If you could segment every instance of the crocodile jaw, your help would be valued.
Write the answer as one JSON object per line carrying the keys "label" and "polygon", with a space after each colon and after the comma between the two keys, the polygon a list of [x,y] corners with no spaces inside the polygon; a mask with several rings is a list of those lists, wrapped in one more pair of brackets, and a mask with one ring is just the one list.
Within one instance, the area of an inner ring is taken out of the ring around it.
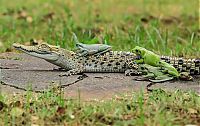
{"label": "crocodile jaw", "polygon": [[35,46],[27,46],[19,44],[14,43],[13,46],[14,48],[23,52],[29,55],[36,57],[41,58],[50,62],[52,62],[58,60],[59,56],[59,54],[53,51],[43,51],[37,50],[39,49]]}

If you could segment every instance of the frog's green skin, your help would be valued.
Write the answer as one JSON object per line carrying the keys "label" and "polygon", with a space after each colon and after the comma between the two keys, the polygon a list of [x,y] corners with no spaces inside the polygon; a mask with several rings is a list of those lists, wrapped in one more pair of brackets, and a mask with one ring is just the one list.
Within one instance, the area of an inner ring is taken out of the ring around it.
{"label": "frog's green skin", "polygon": [[77,53],[81,54],[80,55],[80,56],[95,55],[99,55],[109,51],[111,51],[111,46],[103,44],[89,44],[77,43],[76,46],[78,49]]}
{"label": "frog's green skin", "polygon": [[104,44],[84,44],[79,42],[77,36],[76,37],[75,33],[73,33],[74,40],[76,44],[76,48],[79,49],[75,52],[78,54],[80,55],[78,56],[82,56],[95,55],[99,55],[112,50],[112,47],[108,45]]}
{"label": "frog's green skin", "polygon": [[176,77],[179,77],[180,75],[176,69],[171,65],[163,61],[161,61],[159,62],[161,67],[165,68],[165,71],[170,74]]}
{"label": "frog's green skin", "polygon": [[139,56],[140,56],[140,59],[134,61],[138,64],[146,64],[156,67],[163,67],[165,71],[166,72],[175,77],[179,77],[179,73],[178,72],[174,67],[169,64],[162,61],[161,62],[160,56],[156,54],[151,51],[147,50],[146,49],[142,47],[137,46],[131,51],[134,53]]}
{"label": "frog's green skin", "polygon": [[138,66],[138,72],[139,70],[142,74],[143,75],[142,78],[146,80],[147,78],[149,81],[156,82],[162,82],[166,81],[173,80],[173,77],[169,74],[162,71],[164,70],[160,67],[156,67],[146,64],[138,64],[139,68]]}

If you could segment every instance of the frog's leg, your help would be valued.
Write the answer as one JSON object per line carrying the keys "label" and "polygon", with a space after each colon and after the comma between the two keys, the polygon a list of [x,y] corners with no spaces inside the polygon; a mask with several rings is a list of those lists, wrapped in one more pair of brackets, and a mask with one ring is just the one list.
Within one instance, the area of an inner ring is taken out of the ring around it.
{"label": "frog's leg", "polygon": [[159,63],[162,69],[164,69],[163,73],[164,72],[167,73],[175,77],[179,77],[179,74],[177,70],[171,65],[163,61],[160,61]]}
{"label": "frog's leg", "polygon": [[155,78],[155,77],[154,73],[148,73],[147,75],[143,75],[142,77],[147,78],[151,79],[149,78]]}
{"label": "frog's leg", "polygon": [[175,79],[173,78],[175,77],[171,77],[167,75],[160,75],[162,76],[157,76],[154,80],[152,79],[148,79],[152,82],[159,83],[159,82],[163,82],[171,80]]}
{"label": "frog's leg", "polygon": [[85,56],[89,54],[88,50],[87,50],[83,48],[78,48],[78,51],[77,49],[76,54],[80,57]]}
{"label": "frog's leg", "polygon": [[72,33],[73,35],[76,47],[78,50],[75,52],[79,55],[78,56],[82,57],[80,56],[85,56],[94,54],[98,52],[98,50],[95,50],[92,48],[93,47],[88,44],[86,44],[80,43],[75,33],[74,32]]}
{"label": "frog's leg", "polygon": [[142,73],[140,74],[143,75],[136,78],[135,79],[135,80],[140,81],[149,81],[149,79],[154,79],[155,77],[156,76],[152,73],[148,72],[146,70],[142,71],[138,71]]}
{"label": "frog's leg", "polygon": [[135,77],[135,80],[140,81],[150,81],[148,80],[154,78],[154,74],[153,73],[149,73],[149,74],[137,77],[136,79]]}
{"label": "frog's leg", "polygon": [[91,46],[87,46],[87,48],[79,46],[77,46],[78,50],[78,51],[75,52],[80,56],[84,56],[91,55],[98,53],[98,50],[96,50],[89,47]]}
{"label": "frog's leg", "polygon": [[170,70],[169,70],[168,71],[169,74],[174,76],[176,77],[180,76],[176,74],[178,73]]}
{"label": "frog's leg", "polygon": [[144,59],[142,57],[141,59],[135,60],[134,61],[138,64],[143,64],[144,63]]}
{"label": "frog's leg", "polygon": [[77,52],[78,53],[84,53],[79,55],[83,56],[90,55],[95,55],[93,54],[98,55],[99,55],[107,52],[112,50],[111,46],[102,44],[86,44],[78,43],[76,47],[79,48],[77,49],[81,51]]}
{"label": "frog's leg", "polygon": [[165,68],[161,70],[163,73],[169,74],[175,77],[178,77],[179,75],[179,73],[178,75],[176,71],[172,71],[169,69]]}
{"label": "frog's leg", "polygon": [[88,48],[89,55],[94,55],[92,54],[96,55],[99,55],[107,52],[112,50],[112,47],[108,45],[102,44],[91,44],[93,45],[89,45],[87,46],[86,44],[87,50]]}
{"label": "frog's leg", "polygon": [[155,82],[162,82],[170,80],[174,79],[173,78],[172,76],[171,78],[167,72],[166,74],[162,72],[165,70],[161,71],[163,70],[159,67],[155,67],[147,65],[145,65],[146,67],[147,69],[148,67],[149,75],[151,72],[152,78],[149,79],[150,81]]}
{"label": "frog's leg", "polygon": [[101,51],[97,51],[95,55],[100,55],[112,50],[111,48],[107,48],[107,49]]}

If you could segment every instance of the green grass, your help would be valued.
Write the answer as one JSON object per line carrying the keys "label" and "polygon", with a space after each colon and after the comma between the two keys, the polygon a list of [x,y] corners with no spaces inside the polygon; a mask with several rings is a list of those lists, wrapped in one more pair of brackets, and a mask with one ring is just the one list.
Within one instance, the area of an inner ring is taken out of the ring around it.
{"label": "green grass", "polygon": [[58,91],[54,89],[45,92],[41,94],[36,94],[28,91],[23,95],[8,96],[1,94],[0,97],[0,125],[29,125],[33,124],[42,125],[105,125],[125,125],[129,126],[134,125],[158,125],[162,126],[167,125],[177,125],[196,124],[200,124],[200,98],[195,92],[190,92],[176,91],[172,93],[161,90],[156,90],[152,92],[148,93],[140,92],[127,95],[119,95],[115,97],[110,100],[98,101],[84,101],[80,98],[74,99],[64,98],[63,93],[58,93]]}
{"label": "green grass", "polygon": [[[196,57],[200,55],[200,42],[199,25],[198,0],[189,1],[187,0],[159,0],[156,2],[152,0],[105,0],[100,1],[96,0],[92,1],[84,0],[72,0],[68,1],[60,0],[55,1],[51,0],[50,1],[40,0],[35,1],[31,0],[27,1],[19,0],[6,1],[8,0],[1,0],[0,3],[0,47],[1,45],[0,52],[9,51],[12,43],[17,42],[24,43],[28,41],[32,38],[39,39],[43,39],[51,44],[60,45],[64,48],[72,49],[74,45],[71,32],[75,32],[83,43],[94,37],[106,39],[107,43],[113,46],[113,50],[123,50],[130,51],[134,46],[139,45],[154,51],[160,54],[180,56],[191,57]],[[102,44],[102,41],[98,42]]]}

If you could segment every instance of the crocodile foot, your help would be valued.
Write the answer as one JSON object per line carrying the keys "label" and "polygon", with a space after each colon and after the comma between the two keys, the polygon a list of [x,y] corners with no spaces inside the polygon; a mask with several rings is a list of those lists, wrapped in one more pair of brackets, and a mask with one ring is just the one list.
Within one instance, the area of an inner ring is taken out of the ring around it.
{"label": "crocodile foot", "polygon": [[125,72],[125,76],[137,76],[142,74],[142,73],[135,69],[127,69]]}

